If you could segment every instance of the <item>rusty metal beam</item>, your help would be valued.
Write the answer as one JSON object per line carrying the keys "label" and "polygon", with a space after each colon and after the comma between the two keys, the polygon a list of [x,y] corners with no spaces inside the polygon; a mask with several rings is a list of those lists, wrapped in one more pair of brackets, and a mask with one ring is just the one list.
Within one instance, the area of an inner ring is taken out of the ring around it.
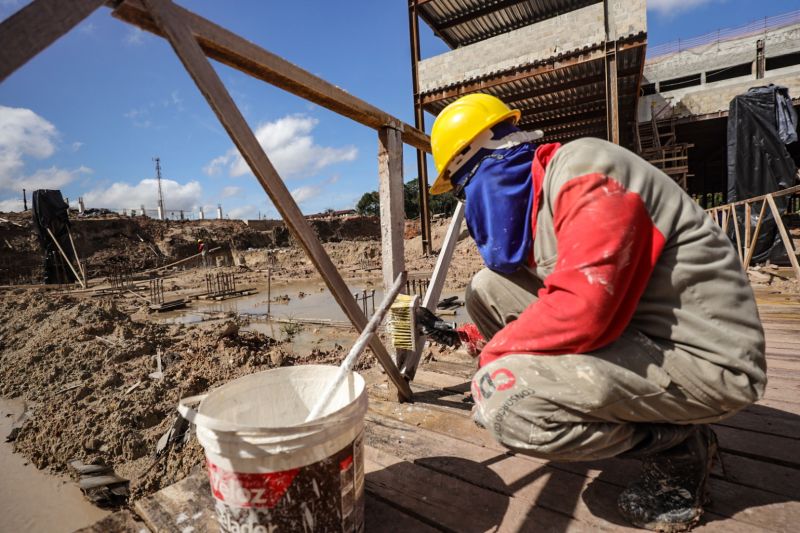
{"label": "rusty metal beam", "polygon": [[[424,110],[419,96],[418,67],[420,59],[420,48],[418,14],[415,2],[411,2],[409,6],[409,37],[411,49],[413,103],[415,119],[415,127],[421,131],[425,132]],[[426,153],[421,150],[417,150],[418,199],[420,208],[421,237],[423,254],[427,255],[431,253],[431,237],[427,166]]]}

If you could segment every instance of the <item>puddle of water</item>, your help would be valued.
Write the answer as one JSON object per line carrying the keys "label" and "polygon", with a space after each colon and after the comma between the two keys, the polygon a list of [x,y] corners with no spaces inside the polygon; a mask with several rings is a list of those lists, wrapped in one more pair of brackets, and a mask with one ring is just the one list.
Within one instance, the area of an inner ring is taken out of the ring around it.
{"label": "puddle of water", "polygon": [[[289,319],[296,318],[341,321],[347,320],[345,315],[322,281],[310,282],[273,282],[271,292],[273,300],[282,295],[287,295],[290,300],[283,302],[272,301],[270,311],[272,317]],[[230,313],[260,315],[267,315],[267,288],[264,284],[256,286],[258,293],[253,295],[235,298],[219,302],[198,300],[191,303],[191,308],[162,314],[158,320],[169,323],[196,323],[207,319],[215,313]],[[361,281],[350,286],[351,292],[361,294],[366,290],[368,295],[375,289],[374,303],[377,307],[383,297],[383,292],[380,282],[373,284]],[[471,321],[464,306],[457,308],[454,316],[446,312],[439,312],[444,320],[461,324]],[[444,292],[442,299],[453,296],[463,299],[463,293],[455,292]],[[372,313],[372,300],[371,295],[368,301],[368,314]],[[304,293],[303,297],[298,296],[300,292]]]}
{"label": "puddle of water", "polygon": [[13,444],[5,442],[5,438],[9,433],[15,420],[24,412],[24,401],[0,398],[0,479],[0,532],[24,532],[28,531],[69,532],[90,525],[108,515],[110,513],[94,506],[86,500],[75,483],[67,478],[46,473],[29,464],[22,455],[13,453]]}

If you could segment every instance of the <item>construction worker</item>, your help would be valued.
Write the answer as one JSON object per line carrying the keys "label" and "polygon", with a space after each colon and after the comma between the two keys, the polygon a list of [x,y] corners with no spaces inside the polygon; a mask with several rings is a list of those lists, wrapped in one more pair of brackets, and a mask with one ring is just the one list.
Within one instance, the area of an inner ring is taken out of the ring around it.
{"label": "construction worker", "polygon": [[490,95],[472,94],[451,103],[436,117],[430,141],[438,174],[430,194],[452,191],[465,205],[466,223],[486,266],[469,282],[465,305],[485,341],[479,355],[479,368],[473,379],[474,417],[502,444],[516,452],[557,461],[586,461],[618,456],[643,459],[642,475],[617,498],[620,512],[631,524],[653,530],[679,531],[691,528],[702,515],[710,469],[716,453],[716,437],[707,424],[727,417],[762,397],[765,387],[764,337],[752,291],[733,246],[720,229],[672,179],[628,150],[599,139],[587,138],[564,144],[535,144],[542,132],[526,133],[515,128],[521,114]]}
{"label": "construction worker", "polygon": [[207,250],[205,243],[202,239],[198,239],[197,243],[198,249],[198,253],[201,254],[201,260],[203,267],[208,267],[208,263]]}

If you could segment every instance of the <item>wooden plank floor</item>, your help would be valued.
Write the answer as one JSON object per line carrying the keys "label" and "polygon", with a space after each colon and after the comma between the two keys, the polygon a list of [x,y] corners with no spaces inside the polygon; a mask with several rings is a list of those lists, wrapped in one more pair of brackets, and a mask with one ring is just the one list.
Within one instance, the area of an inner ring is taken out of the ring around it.
{"label": "wooden plank floor", "polygon": [[[457,353],[444,360],[426,363],[412,386],[416,400],[414,404],[398,404],[390,398],[391,388],[377,370],[367,374],[370,392],[370,406],[366,429],[366,518],[368,531],[550,531],[629,530],[616,511],[616,496],[638,471],[638,462],[618,459],[588,463],[554,463],[509,453],[469,419],[471,405],[465,401],[473,363]],[[717,467],[711,482],[712,503],[697,531],[797,531],[800,526],[800,348],[800,298],[765,292],[759,292],[760,313],[767,332],[769,386],[764,400],[715,426],[720,441],[725,471]],[[195,531],[215,530],[211,500],[204,472],[199,473],[137,504],[137,511],[154,531],[180,531],[191,525]],[[176,525],[179,512],[184,519]]]}

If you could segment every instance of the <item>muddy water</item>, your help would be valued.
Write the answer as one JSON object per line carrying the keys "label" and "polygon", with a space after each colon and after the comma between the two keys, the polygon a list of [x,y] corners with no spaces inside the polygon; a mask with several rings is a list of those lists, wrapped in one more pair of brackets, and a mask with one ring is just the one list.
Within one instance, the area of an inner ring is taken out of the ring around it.
{"label": "muddy water", "polygon": [[35,532],[70,532],[89,525],[101,519],[109,513],[94,506],[85,499],[76,484],[68,478],[52,475],[40,470],[29,464],[23,456],[13,453],[13,445],[5,442],[5,438],[9,433],[15,420],[24,412],[24,402],[17,400],[0,399],[0,518],[0,533]]}
{"label": "muddy water", "polygon": [[[347,321],[346,317],[337,303],[322,281],[283,282],[273,282],[271,289],[272,302],[269,306],[270,316],[281,319],[316,319],[336,321]],[[258,294],[226,300],[221,302],[193,301],[190,308],[162,315],[163,320],[167,322],[194,323],[204,320],[216,313],[234,313],[247,315],[266,316],[268,308],[267,285],[256,285]],[[361,295],[365,289],[368,295],[375,289],[374,303],[376,307],[384,296],[380,282],[373,283],[361,281],[350,285],[351,292]],[[469,318],[464,307],[459,307],[455,315],[443,314],[442,318],[447,321],[461,323],[468,322]],[[463,299],[463,293],[444,293],[441,297],[458,296]],[[371,295],[366,309],[370,315],[373,307]],[[288,299],[278,299],[282,296],[288,296]]]}

